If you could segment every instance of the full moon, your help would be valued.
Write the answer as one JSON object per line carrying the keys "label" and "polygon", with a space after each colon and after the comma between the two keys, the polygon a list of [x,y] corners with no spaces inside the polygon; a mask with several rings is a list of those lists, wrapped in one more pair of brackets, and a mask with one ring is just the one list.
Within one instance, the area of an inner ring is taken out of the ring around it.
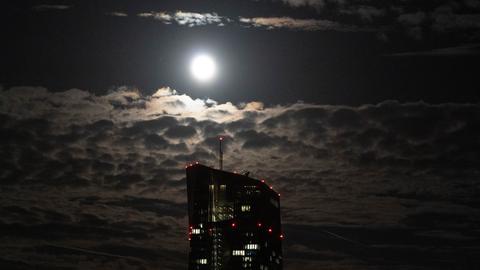
{"label": "full moon", "polygon": [[209,81],[215,76],[216,71],[216,67],[215,62],[213,58],[207,55],[199,55],[195,57],[194,57],[192,61],[191,62],[190,69],[192,74],[197,80],[202,81],[204,82]]}

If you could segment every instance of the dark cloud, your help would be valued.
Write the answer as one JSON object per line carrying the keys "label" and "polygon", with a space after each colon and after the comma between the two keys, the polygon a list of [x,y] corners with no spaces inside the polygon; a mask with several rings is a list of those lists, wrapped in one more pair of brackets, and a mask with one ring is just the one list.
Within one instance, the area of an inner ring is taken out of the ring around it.
{"label": "dark cloud", "polygon": [[468,44],[464,45],[455,47],[442,48],[424,51],[415,51],[395,53],[386,55],[386,56],[397,57],[408,56],[406,57],[419,56],[448,56],[476,56],[480,55],[480,44]]}
{"label": "dark cloud", "polygon": [[145,146],[148,148],[153,148],[164,149],[169,145],[168,141],[163,138],[163,137],[156,134],[150,134],[145,137]]}
{"label": "dark cloud", "polygon": [[150,133],[156,133],[161,131],[169,127],[170,126],[177,125],[177,121],[174,117],[166,116],[165,117],[161,117],[154,119],[151,120],[134,123],[133,126],[125,129],[126,133],[125,134],[133,135],[137,134]]}
{"label": "dark cloud", "polygon": [[340,10],[341,13],[359,16],[362,20],[367,22],[371,22],[374,20],[385,16],[387,12],[386,11],[385,9],[378,8],[374,6],[354,6],[349,9],[346,9]]}
{"label": "dark cloud", "polygon": [[156,213],[160,216],[182,217],[186,216],[186,211],[187,207],[186,203],[181,203],[181,204],[166,200],[146,198],[140,197],[126,197],[118,201],[106,202],[105,205],[111,205],[125,207],[129,207],[135,209],[139,211],[147,211],[151,212]]}
{"label": "dark cloud", "polygon": [[190,126],[176,125],[178,126],[175,126],[168,128],[164,135],[169,138],[175,138],[177,139],[182,138],[186,139],[187,138],[193,137],[197,133],[195,128],[194,128]]}
{"label": "dark cloud", "polygon": [[295,9],[305,9],[312,8],[320,17],[332,20],[339,24],[355,25],[359,29],[368,28],[378,32],[381,40],[388,41],[388,36],[405,36],[417,41],[425,40],[438,42],[448,37],[451,45],[454,40],[458,46],[478,41],[479,34],[480,2],[476,0],[468,1],[457,0],[431,1],[396,1],[391,2],[379,1],[335,0],[284,0],[283,3]]}
{"label": "dark cloud", "polygon": [[412,13],[408,13],[402,14],[398,17],[398,21],[405,24],[410,25],[420,25],[426,18],[426,14],[423,12],[419,11],[419,12]]}
{"label": "dark cloud", "polygon": [[268,148],[272,148],[275,144],[274,138],[271,137],[264,133],[260,133],[253,130],[248,130],[250,131],[243,131],[236,134],[239,139],[243,139],[245,141],[242,146],[243,147],[247,149],[255,149]]}
{"label": "dark cloud", "polygon": [[4,237],[0,249],[9,256],[0,261],[1,267],[50,268],[57,267],[95,269],[137,268],[142,269],[181,269],[185,267],[188,242],[186,238],[187,216],[184,165],[196,161],[215,167],[219,135],[225,136],[225,169],[238,171],[249,170],[254,177],[264,178],[282,194],[282,218],[285,224],[285,269],[320,269],[335,266],[351,270],[366,267],[380,269],[446,269],[462,262],[466,269],[473,269],[478,263],[479,184],[477,180],[480,173],[480,106],[476,104],[431,104],[422,102],[402,103],[391,101],[355,107],[298,103],[266,107],[257,102],[236,105],[193,99],[167,88],[161,89],[150,96],[141,95],[138,91],[122,88],[102,96],[79,90],[53,93],[41,88],[23,87],[0,91],[1,168],[0,177],[0,230]]}
{"label": "dark cloud", "polygon": [[41,5],[37,5],[33,7],[33,9],[39,11],[56,10],[66,10],[71,8],[73,6],[69,5],[53,4],[43,4]]}
{"label": "dark cloud", "polygon": [[[282,0],[282,2],[286,3],[295,7],[302,6],[306,6],[321,7],[325,5],[328,0]],[[344,1],[333,0],[335,1],[330,1],[333,2],[342,2]]]}

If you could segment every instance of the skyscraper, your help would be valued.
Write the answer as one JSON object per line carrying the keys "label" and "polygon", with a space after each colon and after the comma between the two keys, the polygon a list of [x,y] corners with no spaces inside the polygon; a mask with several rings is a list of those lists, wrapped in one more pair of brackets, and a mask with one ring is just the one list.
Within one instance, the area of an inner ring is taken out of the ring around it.
{"label": "skyscraper", "polygon": [[280,219],[280,203],[278,194],[262,180],[258,180],[242,175],[215,169],[201,165],[197,164],[186,167],[187,178],[190,250],[189,257],[189,269],[258,269],[265,270],[282,269],[282,249],[281,242],[283,238]]}

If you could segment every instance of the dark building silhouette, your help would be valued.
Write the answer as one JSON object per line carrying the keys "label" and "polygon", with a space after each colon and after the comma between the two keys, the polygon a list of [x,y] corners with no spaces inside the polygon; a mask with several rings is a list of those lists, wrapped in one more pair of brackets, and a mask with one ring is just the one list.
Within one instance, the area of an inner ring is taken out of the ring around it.
{"label": "dark building silhouette", "polygon": [[215,169],[201,165],[197,164],[186,167],[187,178],[190,250],[189,257],[189,269],[260,269],[265,270],[282,269],[282,248],[281,244],[283,237],[280,219],[280,203],[278,194],[262,180],[258,180],[242,175]]}

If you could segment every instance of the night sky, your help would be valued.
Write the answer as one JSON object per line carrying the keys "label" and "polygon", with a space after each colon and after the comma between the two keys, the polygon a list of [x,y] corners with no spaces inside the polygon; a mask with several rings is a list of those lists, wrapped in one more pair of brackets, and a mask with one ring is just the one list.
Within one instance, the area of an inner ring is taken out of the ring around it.
{"label": "night sky", "polygon": [[[218,135],[225,136],[224,169],[231,171],[250,171],[252,177],[267,179],[281,195],[285,270],[348,269],[352,270],[371,269],[480,269],[480,0],[309,0],[139,1],[131,0],[73,1],[3,1],[0,14],[0,269],[187,269],[188,255],[185,165],[195,161],[216,167]],[[190,60],[199,54],[209,54],[217,63],[217,75],[209,82],[198,82],[189,71]]]}

